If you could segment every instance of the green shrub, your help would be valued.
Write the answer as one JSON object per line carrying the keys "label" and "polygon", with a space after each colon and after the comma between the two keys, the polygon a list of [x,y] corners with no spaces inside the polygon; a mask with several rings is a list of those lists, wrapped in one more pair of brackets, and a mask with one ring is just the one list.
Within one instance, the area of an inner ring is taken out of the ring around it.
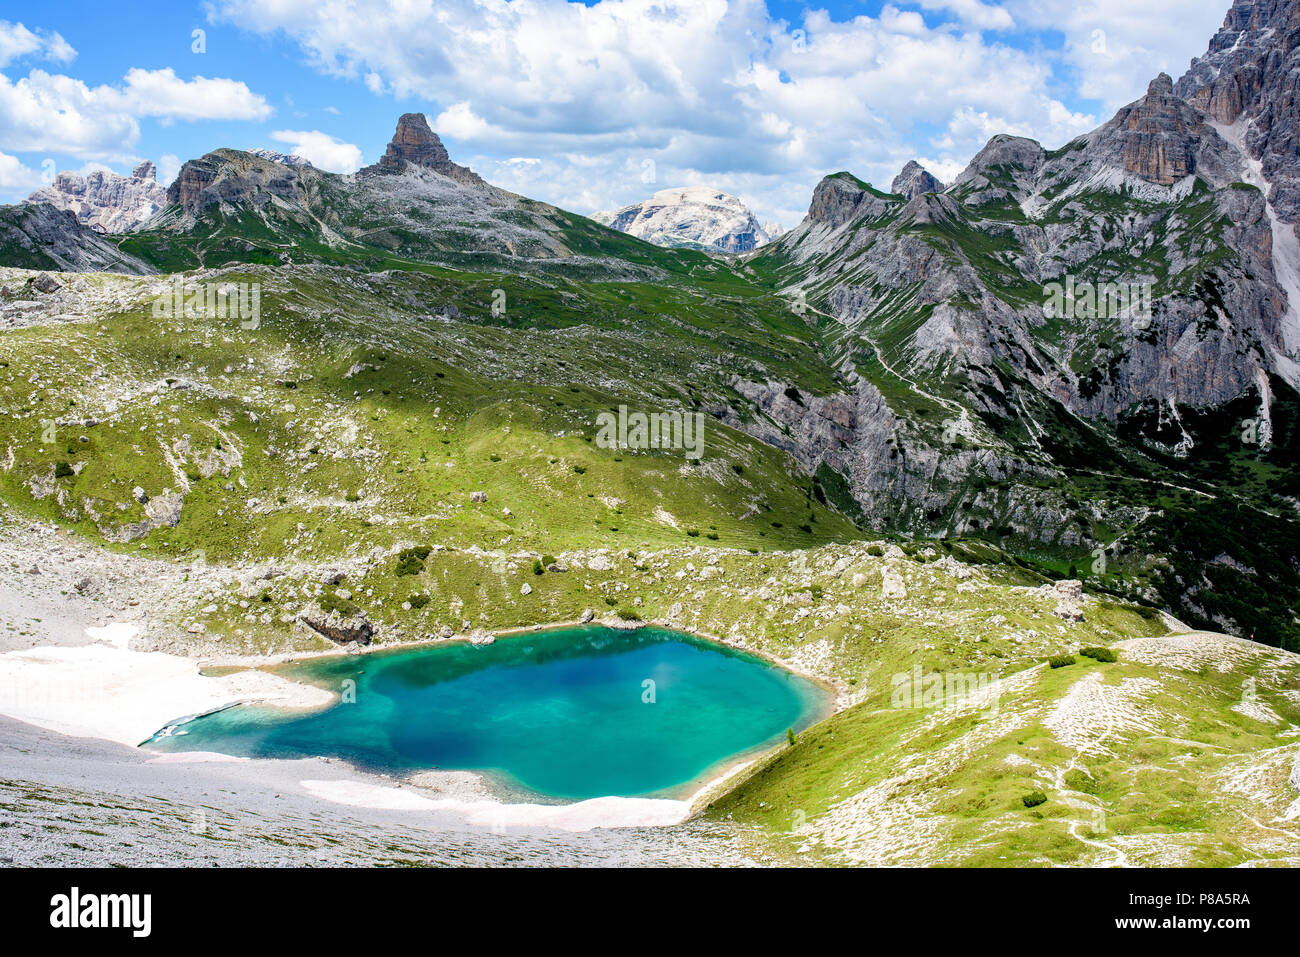
{"label": "green shrub", "polygon": [[422,594],[412,594],[407,600],[413,609],[423,608],[429,604],[430,600],[429,596]]}
{"label": "green shrub", "polygon": [[544,567],[543,562],[539,559],[534,559],[532,568],[534,575],[542,575],[544,572]]}
{"label": "green shrub", "polygon": [[345,495],[345,501],[350,503],[354,503],[360,501],[361,497],[359,493],[351,492]]}
{"label": "green shrub", "polygon": [[787,745],[793,747],[796,743],[796,737],[791,727],[787,727]]}
{"label": "green shrub", "polygon": [[617,614],[620,619],[627,621],[639,621],[643,620],[641,614],[634,609],[626,607],[618,608]]}
{"label": "green shrub", "polygon": [[354,602],[342,598],[335,593],[331,592],[322,596],[318,603],[325,613],[336,612],[343,617],[351,617],[358,614],[361,610]]}
{"label": "green shrub", "polygon": [[1113,649],[1104,647],[1091,647],[1082,649],[1079,654],[1093,659],[1099,662],[1108,663],[1115,663],[1118,659],[1118,655]]}
{"label": "green shrub", "polygon": [[572,470],[578,475],[585,474],[587,470],[585,466],[574,465]]}
{"label": "green shrub", "polygon": [[1026,808],[1032,808],[1041,805],[1046,802],[1047,798],[1043,792],[1039,791],[1034,791],[1023,796],[1021,800]]}
{"label": "green shrub", "polygon": [[431,550],[429,546],[418,546],[402,550],[397,557],[397,562],[394,573],[398,576],[416,575],[424,571],[424,562]]}
{"label": "green shrub", "polygon": [[66,462],[61,461],[56,463],[54,473],[56,478],[68,477],[75,474],[73,468]]}
{"label": "green shrub", "polygon": [[1049,666],[1054,669],[1075,664],[1077,659],[1072,655],[1057,655],[1048,659]]}
{"label": "green shrub", "polygon": [[541,558],[541,562],[544,567],[548,567],[557,563],[555,556],[548,554],[544,554]]}
{"label": "green shrub", "polygon": [[691,537],[698,537],[700,533],[698,529],[694,528],[689,528],[686,530],[686,534]]}

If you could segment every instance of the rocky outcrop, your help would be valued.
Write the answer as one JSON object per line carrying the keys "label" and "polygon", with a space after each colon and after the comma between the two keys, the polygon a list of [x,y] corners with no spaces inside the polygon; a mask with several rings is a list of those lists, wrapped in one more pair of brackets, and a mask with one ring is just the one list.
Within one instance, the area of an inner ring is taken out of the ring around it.
{"label": "rocky outcrop", "polygon": [[1289,224],[1300,222],[1300,155],[1295,148],[1300,132],[1300,0],[1235,0],[1220,31],[1213,37],[1205,55],[1192,61],[1190,68],[1175,86],[1176,94],[1223,126],[1241,126],[1242,141],[1251,158],[1259,162],[1263,178],[1270,184],[1269,198],[1280,219]]}
{"label": "rocky outcrop", "polygon": [[108,170],[95,170],[84,176],[71,172],[60,172],[50,186],[42,187],[29,196],[27,203],[49,203],[57,208],[71,211],[80,223],[112,233],[128,231],[148,219],[164,207],[167,201],[167,192],[157,181],[153,162],[146,161],[137,165],[130,176],[123,176]]}
{"label": "rocky outcrop", "polygon": [[992,137],[956,179],[949,190],[975,206],[1010,201],[1018,202],[1031,192],[1034,183],[1046,160],[1046,153],[1040,143],[1024,137],[1002,134]]}
{"label": "rocky outcrop", "polygon": [[252,155],[272,162],[291,167],[309,167],[313,165],[304,157],[288,154],[265,148],[254,148],[247,151]]}
{"label": "rocky outcrop", "polygon": [[867,184],[846,172],[840,172],[823,178],[814,190],[806,221],[833,229],[865,217],[875,218],[889,211],[896,203],[874,190]]}
{"label": "rocky outcrop", "polygon": [[729,253],[748,252],[768,242],[772,237],[740,198],[710,187],[696,186],[657,191],[649,200],[615,210],[594,213],[592,219],[612,228],[662,246],[699,248]]}
{"label": "rocky outcrop", "polygon": [[1143,98],[1121,109],[1114,118],[1090,136],[1086,157],[1089,162],[1098,162],[1121,168],[1147,182],[1169,186],[1195,173],[1213,185],[1220,185],[1240,177],[1240,156],[1212,127],[1204,113],[1175,94],[1171,77],[1162,73],[1150,83],[1147,93]]}
{"label": "rocky outcrop", "polygon": [[28,203],[0,207],[0,261],[7,265],[35,269],[49,269],[72,272],[90,272],[107,271],[134,274],[147,274],[154,271],[149,265],[132,256],[122,253],[113,243],[90,227],[81,224],[74,213],[47,203]]}
{"label": "rocky outcrop", "polygon": [[238,150],[220,149],[185,163],[168,190],[168,202],[179,206],[185,215],[192,216],[209,206],[218,205],[231,209],[242,207],[257,209],[277,199],[301,204],[307,199],[316,171],[311,167],[292,167]]}
{"label": "rocky outcrop", "polygon": [[359,612],[351,616],[344,616],[333,610],[328,613],[311,613],[300,616],[300,620],[313,630],[338,644],[355,643],[361,645],[370,645],[374,632],[373,626],[363,613]]}
{"label": "rocky outcrop", "polygon": [[398,173],[412,166],[431,170],[465,185],[484,185],[483,180],[470,169],[453,163],[446,149],[437,135],[431,129],[425,116],[419,113],[407,113],[400,116],[395,133],[384,154],[377,164],[366,168],[363,172]]}
{"label": "rocky outcrop", "polygon": [[908,162],[901,172],[893,181],[891,185],[891,192],[904,196],[910,200],[923,193],[943,192],[944,184],[926,170],[915,160]]}

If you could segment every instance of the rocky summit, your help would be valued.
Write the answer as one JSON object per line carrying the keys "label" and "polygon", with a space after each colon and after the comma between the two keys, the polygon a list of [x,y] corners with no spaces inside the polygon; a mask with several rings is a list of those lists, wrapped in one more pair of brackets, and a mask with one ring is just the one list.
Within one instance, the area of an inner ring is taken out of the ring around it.
{"label": "rocky summit", "polygon": [[389,172],[400,172],[411,166],[429,169],[449,178],[468,185],[482,185],[482,179],[471,170],[452,162],[446,149],[437,135],[431,129],[425,116],[418,113],[406,113],[399,118],[395,133],[384,154],[375,166],[367,167],[368,171]]}
{"label": "rocky summit", "polygon": [[58,173],[51,185],[36,190],[27,199],[28,204],[48,203],[59,209],[71,211],[79,223],[113,233],[124,232],[144,222],[167,204],[166,188],[157,183],[155,165],[149,160],[136,165],[130,176],[123,176],[108,170],[94,170],[84,175],[66,171]]}
{"label": "rocky summit", "polygon": [[913,160],[907,163],[899,174],[892,182],[890,189],[893,193],[905,196],[909,200],[924,193],[942,192],[944,188],[943,183],[926,170],[917,161]]}
{"label": "rocky summit", "polygon": [[593,220],[660,246],[698,248],[730,253],[746,253],[770,241],[772,235],[739,198],[710,187],[695,186],[660,190],[649,199],[614,211],[603,211],[593,214]]}

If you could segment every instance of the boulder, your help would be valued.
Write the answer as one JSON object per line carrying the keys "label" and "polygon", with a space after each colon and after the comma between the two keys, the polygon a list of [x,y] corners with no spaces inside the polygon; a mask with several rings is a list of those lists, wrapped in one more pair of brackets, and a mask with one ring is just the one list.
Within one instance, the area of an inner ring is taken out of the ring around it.
{"label": "boulder", "polygon": [[373,626],[364,614],[360,613],[346,618],[334,610],[327,614],[305,614],[299,617],[301,621],[316,632],[339,644],[350,644],[367,645],[371,642],[374,631]]}
{"label": "boulder", "polygon": [[892,599],[905,599],[907,595],[906,585],[900,574],[892,568],[885,568],[882,573],[882,587],[881,594],[883,598]]}
{"label": "boulder", "polygon": [[1082,582],[1079,580],[1061,580],[1054,584],[1054,592],[1059,599],[1079,601],[1082,597]]}

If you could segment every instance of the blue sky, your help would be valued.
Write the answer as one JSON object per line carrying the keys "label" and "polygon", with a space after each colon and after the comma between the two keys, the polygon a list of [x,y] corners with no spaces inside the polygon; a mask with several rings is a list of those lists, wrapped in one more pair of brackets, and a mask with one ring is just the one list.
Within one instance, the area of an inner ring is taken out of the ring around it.
{"label": "blue sky", "polygon": [[844,168],[884,185],[910,157],[950,179],[994,132],[1028,134],[1053,147],[1095,126],[1138,95],[1160,69],[1177,77],[1220,25],[1229,0],[846,0],[814,4],[753,0],[603,0],[581,4],[552,0],[332,0],[222,0],[121,4],[73,0],[42,5],[0,3],[0,202],[22,198],[56,170],[107,167],[124,173],[141,158],[153,159],[166,182],[183,161],[220,146],[263,146],[304,155],[323,168],[346,172],[378,159],[401,111],[424,111],[454,156],[498,185],[584,213],[637,201],[659,189],[705,183],[739,194],[764,218],[794,225],[820,175]]}

